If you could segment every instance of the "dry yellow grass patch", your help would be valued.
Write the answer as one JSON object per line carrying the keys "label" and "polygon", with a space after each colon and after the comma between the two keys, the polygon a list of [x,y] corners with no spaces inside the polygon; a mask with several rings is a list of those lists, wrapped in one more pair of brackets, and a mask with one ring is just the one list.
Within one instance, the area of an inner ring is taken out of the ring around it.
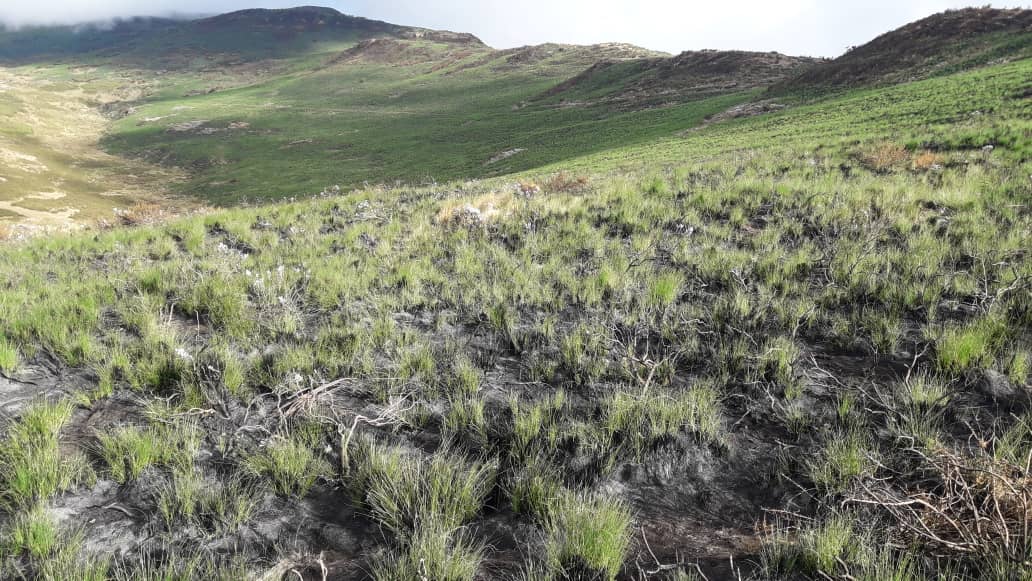
{"label": "dry yellow grass patch", "polygon": [[914,170],[925,171],[937,166],[942,166],[943,162],[942,156],[936,153],[929,151],[924,151],[919,154],[913,159],[912,166]]}
{"label": "dry yellow grass patch", "polygon": [[514,195],[506,193],[490,193],[471,200],[449,200],[443,203],[441,208],[436,216],[436,223],[444,225],[454,224],[465,225],[481,225],[488,224],[511,214],[515,206],[516,202]]}
{"label": "dry yellow grass patch", "polygon": [[861,156],[861,160],[866,167],[871,170],[880,173],[887,172],[906,162],[909,158],[909,153],[902,145],[890,142],[882,142],[871,147],[864,151]]}
{"label": "dry yellow grass patch", "polygon": [[544,184],[544,190],[553,193],[581,193],[590,188],[590,181],[588,177],[583,175],[576,175],[563,171],[549,178]]}

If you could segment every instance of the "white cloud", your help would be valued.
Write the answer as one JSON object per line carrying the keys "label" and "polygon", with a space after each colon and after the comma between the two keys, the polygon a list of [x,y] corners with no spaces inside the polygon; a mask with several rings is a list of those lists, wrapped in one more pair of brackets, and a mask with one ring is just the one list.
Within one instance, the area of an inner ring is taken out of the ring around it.
{"label": "white cloud", "polygon": [[[346,12],[397,23],[472,32],[497,48],[546,42],[589,43],[611,41],[628,42],[670,52],[701,48],[773,50],[794,54],[833,56],[842,52],[847,46],[861,44],[882,33],[935,12],[969,5],[972,0],[877,0],[855,1],[802,0],[633,0],[324,0],[325,4]],[[40,3],[23,0],[0,0],[0,22],[17,25],[48,23],[74,23],[137,15],[166,15],[172,13],[215,13],[249,7],[286,7],[306,0],[46,0]],[[1022,4],[1006,2],[997,5],[1013,6]]]}

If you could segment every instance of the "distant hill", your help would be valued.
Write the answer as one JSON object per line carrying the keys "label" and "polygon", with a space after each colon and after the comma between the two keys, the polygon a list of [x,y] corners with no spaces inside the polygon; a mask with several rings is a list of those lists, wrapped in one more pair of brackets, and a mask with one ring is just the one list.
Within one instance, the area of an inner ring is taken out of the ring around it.
{"label": "distant hill", "polygon": [[818,63],[818,59],[788,56],[774,52],[718,51],[687,51],[676,56],[617,61],[603,60],[540,96],[539,100],[581,101],[611,103],[626,107],[635,107],[690,100],[766,87],[790,77]]}
{"label": "distant hill", "polygon": [[331,8],[299,7],[287,9],[248,9],[201,19],[179,20],[160,18],[130,18],[109,23],[72,26],[39,26],[0,31],[0,62],[23,63],[74,57],[80,60],[116,58],[125,62],[166,67],[188,66],[191,58],[198,56],[215,57],[226,61],[289,57],[305,54],[321,43],[353,43],[372,38],[422,39],[485,46],[474,35],[402,26],[343,14]]}
{"label": "distant hill", "polygon": [[770,95],[795,94],[817,94],[839,89],[896,84],[959,71],[994,62],[1032,57],[1032,9],[1012,9],[969,8],[940,13],[885,34],[864,45],[852,49],[839,58],[805,70],[796,76],[773,85],[769,91]]}

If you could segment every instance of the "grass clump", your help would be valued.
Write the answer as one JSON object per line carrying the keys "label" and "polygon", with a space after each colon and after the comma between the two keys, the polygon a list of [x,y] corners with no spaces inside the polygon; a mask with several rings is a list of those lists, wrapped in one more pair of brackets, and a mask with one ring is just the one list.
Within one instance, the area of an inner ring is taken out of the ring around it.
{"label": "grass clump", "polygon": [[674,303],[681,294],[684,283],[684,277],[680,273],[674,272],[667,272],[659,275],[651,281],[648,291],[649,304],[654,308],[661,309],[668,307]]}
{"label": "grass clump", "polygon": [[774,578],[790,578],[795,574],[801,573],[808,576],[835,577],[842,571],[842,566],[857,561],[864,541],[855,529],[852,518],[839,514],[835,514],[822,521],[808,523],[796,530],[777,524],[772,532],[764,538],[760,559],[767,574]]}
{"label": "grass clump", "polygon": [[608,367],[606,357],[608,350],[609,333],[607,329],[584,324],[580,324],[562,340],[561,351],[563,366],[577,385],[584,385],[597,380],[605,374]]}
{"label": "grass clump", "polygon": [[474,446],[486,446],[488,442],[488,422],[485,410],[485,402],[482,397],[474,396],[453,398],[450,402],[450,406],[444,418],[442,428],[445,434],[453,441],[465,441]]}
{"label": "grass clump", "polygon": [[484,557],[484,547],[470,539],[468,534],[461,529],[451,531],[438,529],[431,527],[420,527],[403,546],[392,551],[374,563],[371,576],[378,581],[420,581],[432,579],[442,581],[471,581],[475,579]]}
{"label": "grass clump", "polygon": [[195,426],[184,424],[173,427],[164,425],[145,428],[134,426],[124,426],[99,436],[99,454],[107,465],[113,479],[120,483],[125,483],[138,478],[145,469],[153,465],[166,466],[178,471],[186,470],[192,465],[194,457],[200,445],[200,432]]}
{"label": "grass clump", "polygon": [[270,479],[277,493],[286,496],[304,496],[310,491],[319,477],[332,472],[329,464],[314,451],[312,442],[293,436],[277,436],[268,441],[265,447],[246,461],[245,466],[255,474]]}
{"label": "grass clump", "polygon": [[158,509],[168,529],[172,531],[179,525],[196,526],[212,534],[222,534],[235,531],[252,517],[261,499],[261,489],[238,477],[220,478],[214,481],[207,479],[197,470],[174,473],[164,487],[159,490],[157,498]]}
{"label": "grass clump", "polygon": [[517,469],[514,475],[509,478],[507,485],[510,501],[515,512],[522,514],[537,515],[545,519],[552,508],[558,505],[565,491],[562,486],[561,476],[558,470],[551,466],[545,457],[533,457]]}
{"label": "grass clump", "polygon": [[17,347],[4,337],[0,336],[0,373],[5,373],[9,374],[14,372],[18,369],[20,362],[20,354]]}
{"label": "grass clump", "polygon": [[766,378],[788,387],[793,383],[794,367],[801,354],[800,348],[790,337],[780,336],[766,343],[763,353],[760,357],[759,365],[762,375]]}
{"label": "grass clump", "polygon": [[592,497],[575,493],[565,493],[545,520],[547,561],[549,570],[558,578],[582,579],[603,579],[612,581],[620,571],[630,544],[630,532],[633,519],[629,509],[620,501],[599,497]]}
{"label": "grass clump", "polygon": [[551,396],[531,404],[524,404],[514,395],[510,400],[510,408],[513,420],[511,447],[510,452],[514,458],[522,459],[531,457],[546,441],[550,444],[554,444],[558,434],[557,426],[561,416],[561,412],[566,403],[566,393],[560,390]]}
{"label": "grass clump", "polygon": [[634,456],[639,458],[659,443],[673,440],[684,430],[699,437],[702,441],[716,444],[722,442],[723,428],[719,395],[715,389],[708,385],[699,385],[674,396],[640,395],[620,391],[611,397],[604,406],[604,429],[610,438],[629,449]]}
{"label": "grass clump", "polygon": [[108,581],[110,572],[110,561],[106,558],[83,554],[83,533],[70,534],[60,530],[53,516],[41,505],[16,513],[7,523],[0,535],[0,554],[8,558],[0,564],[0,571],[8,578],[28,578],[48,580],[87,581]]}
{"label": "grass clump", "polygon": [[377,579],[439,579],[453,581],[466,581],[474,578],[483,558],[483,546],[471,540],[462,527],[481,511],[488,494],[494,486],[498,467],[495,462],[471,461],[447,449],[425,457],[361,438],[353,444],[355,450],[348,455],[351,464],[347,471],[353,488],[378,523],[395,534],[396,546],[373,565],[373,576]]}
{"label": "grass clump", "polygon": [[466,523],[482,509],[486,496],[494,486],[498,467],[496,462],[470,461],[448,450],[440,450],[426,459],[368,441],[357,442],[355,453],[351,454],[354,465],[352,472],[361,494],[372,515],[377,521],[400,537],[406,538],[421,529],[430,528],[440,531],[452,531]]}
{"label": "grass clump", "polygon": [[232,337],[244,339],[253,328],[253,318],[250,314],[245,282],[239,277],[226,277],[214,271],[201,275],[201,279],[186,287],[180,302],[180,306],[186,314],[203,320]]}
{"label": "grass clump", "polygon": [[0,498],[7,507],[23,508],[32,506],[91,478],[93,474],[81,453],[63,457],[59,448],[59,432],[71,417],[72,409],[70,402],[38,402],[23,413],[22,417],[11,425],[0,444]]}
{"label": "grass clump", "polygon": [[993,361],[997,351],[1005,336],[1008,324],[996,317],[986,317],[966,325],[951,327],[946,330],[936,344],[937,363],[940,369],[950,373],[959,374],[976,368],[990,365]]}
{"label": "grass clump", "polygon": [[23,554],[31,558],[42,559],[49,556],[58,548],[60,539],[56,524],[45,508],[37,507],[28,511],[17,514],[10,526],[5,539],[8,551],[18,554]]}
{"label": "grass clump", "polygon": [[819,457],[810,462],[810,475],[815,484],[830,492],[841,492],[848,488],[855,478],[873,473],[875,464],[871,457],[872,452],[870,440],[858,431],[852,430],[845,433],[836,433],[828,439]]}
{"label": "grass clump", "polygon": [[1032,466],[1032,414],[1027,414],[1020,418],[998,438],[994,442],[993,454],[996,460],[1008,463],[1012,466],[1028,468]]}

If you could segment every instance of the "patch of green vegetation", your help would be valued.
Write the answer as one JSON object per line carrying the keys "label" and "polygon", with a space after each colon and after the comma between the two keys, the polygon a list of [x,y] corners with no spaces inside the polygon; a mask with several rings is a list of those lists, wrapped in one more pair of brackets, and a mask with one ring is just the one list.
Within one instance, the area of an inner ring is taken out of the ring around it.
{"label": "patch of green vegetation", "polygon": [[994,361],[995,355],[1006,335],[1008,325],[996,317],[987,317],[963,326],[951,327],[945,331],[936,346],[939,368],[947,372],[959,373],[990,364]]}
{"label": "patch of green vegetation", "polygon": [[476,578],[484,556],[484,548],[469,538],[468,533],[462,530],[441,530],[421,524],[404,547],[396,550],[374,563],[371,576],[378,581],[437,579],[444,581],[471,581]]}
{"label": "patch of green vegetation", "polygon": [[214,483],[195,470],[175,472],[165,487],[159,490],[157,497],[158,510],[169,530],[173,531],[179,525],[197,526],[215,535],[233,532],[249,521],[255,512],[261,497],[259,488],[246,482],[240,478],[220,479]]}
{"label": "patch of green vegetation", "polygon": [[355,466],[352,470],[358,488],[375,519],[403,539],[422,530],[444,532],[453,531],[465,524],[482,509],[485,498],[496,480],[497,465],[493,463],[470,462],[458,455],[447,452],[439,452],[424,460],[396,450],[386,450],[371,442],[357,442],[358,451],[351,455]]}
{"label": "patch of green vegetation", "polygon": [[604,404],[604,430],[615,446],[625,445],[639,458],[657,444],[677,437],[682,430],[695,435],[704,442],[720,444],[723,433],[722,418],[718,394],[712,386],[700,385],[682,393],[665,397],[647,394],[642,396],[624,392],[617,393]]}
{"label": "patch of green vegetation", "polygon": [[67,402],[40,402],[25,411],[20,418],[8,427],[0,446],[0,498],[5,506],[14,509],[23,509],[38,505],[53,496],[93,477],[92,471],[82,454],[62,454],[59,439],[60,431],[72,415],[72,405]]}
{"label": "patch of green vegetation", "polygon": [[18,349],[5,338],[0,337],[0,372],[6,373],[10,374],[17,370],[20,362],[20,355]]}
{"label": "patch of green vegetation", "polygon": [[821,456],[811,462],[810,473],[812,480],[819,486],[831,492],[842,492],[848,488],[857,477],[873,474],[875,466],[874,455],[876,451],[872,450],[869,439],[857,431],[840,434],[833,434],[827,441]]}
{"label": "patch of green vegetation", "polygon": [[622,566],[629,547],[632,518],[629,509],[620,502],[602,498],[590,498],[571,493],[561,496],[558,506],[551,510],[545,526],[548,534],[547,543],[548,568],[558,577],[615,579]]}
{"label": "patch of green vegetation", "polygon": [[52,554],[58,546],[59,537],[56,525],[49,514],[43,509],[38,508],[30,512],[19,514],[16,520],[12,524],[6,540],[9,550],[26,554],[35,559],[42,559]]}
{"label": "patch of green vegetation", "polygon": [[[37,507],[14,514],[0,534],[0,549],[7,554],[21,557],[31,564],[31,570],[42,579],[69,579],[75,581],[108,581],[111,570],[110,560],[102,557],[85,555],[83,549],[83,537],[81,533],[72,534],[59,530],[54,518],[45,508]],[[19,575],[18,571],[4,569],[6,575]]]}
{"label": "patch of green vegetation", "polygon": [[312,441],[292,435],[283,437],[275,437],[269,440],[264,448],[247,460],[247,468],[256,474],[270,479],[276,491],[283,496],[305,496],[311,489],[320,475],[329,473],[328,463],[314,451]]}
{"label": "patch of green vegetation", "polygon": [[99,436],[99,454],[108,466],[112,478],[118,482],[125,483],[138,478],[145,469],[153,465],[166,466],[177,472],[189,471],[199,447],[201,434],[198,428],[187,424],[171,427],[164,425],[158,427],[142,428],[134,426],[125,426]]}

